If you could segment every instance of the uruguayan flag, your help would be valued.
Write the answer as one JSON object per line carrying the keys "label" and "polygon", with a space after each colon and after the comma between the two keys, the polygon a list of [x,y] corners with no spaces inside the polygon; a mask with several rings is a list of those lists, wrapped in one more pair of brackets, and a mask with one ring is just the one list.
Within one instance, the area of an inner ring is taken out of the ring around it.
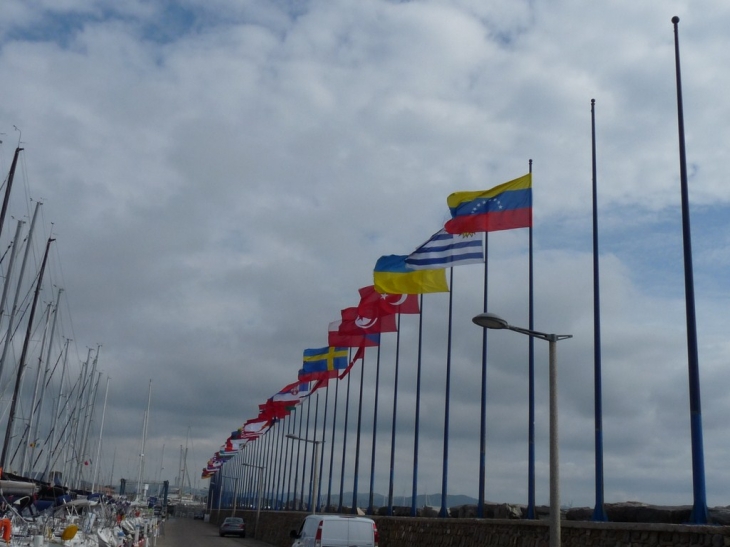
{"label": "uruguayan flag", "polygon": [[406,265],[415,270],[439,269],[462,265],[484,262],[484,256],[482,240],[482,233],[466,234],[449,234],[443,228],[405,259]]}

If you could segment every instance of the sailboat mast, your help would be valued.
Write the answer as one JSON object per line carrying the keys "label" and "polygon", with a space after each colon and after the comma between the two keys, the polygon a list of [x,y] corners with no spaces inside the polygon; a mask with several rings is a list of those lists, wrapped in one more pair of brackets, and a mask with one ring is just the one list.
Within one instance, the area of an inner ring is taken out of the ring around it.
{"label": "sailboat mast", "polygon": [[[53,311],[53,320],[49,336],[49,340],[46,355],[46,364],[42,383],[40,387],[39,401],[37,407],[36,414],[43,417],[43,409],[46,391],[47,386],[50,380],[51,372],[50,368],[53,343],[57,323],[60,299],[63,289],[59,288],[57,294],[57,299]],[[35,423],[35,428],[31,430],[31,438],[33,443],[30,455],[30,470],[34,470],[40,455],[36,459],[35,455],[38,442],[38,432],[40,425],[40,417]],[[50,451],[50,445],[45,449]],[[41,354],[43,351],[43,346],[41,346]],[[39,368],[41,363],[39,358]]]}
{"label": "sailboat mast", "polygon": [[162,480],[162,473],[164,469],[164,458],[165,444],[163,443],[161,454],[160,470],[157,478],[157,482],[161,482]]}
{"label": "sailboat mast", "polygon": [[5,193],[1,210],[0,211],[0,234],[1,236],[5,219],[11,191],[19,155],[20,151],[24,150],[23,148],[17,147],[15,151],[9,174]]}
{"label": "sailboat mast", "polygon": [[151,400],[151,385],[152,381],[151,378],[149,382],[148,397],[147,408],[145,412],[144,418],[142,438],[140,457],[140,464],[136,494],[136,499],[139,500],[141,488],[141,484],[144,468],[144,455],[146,442],[148,419]]}
{"label": "sailboat mast", "polygon": [[[61,409],[61,405],[63,398],[63,387],[66,375],[68,354],[68,349],[71,339],[66,339],[61,375],[59,385],[59,392],[55,411],[52,418],[50,443],[47,450],[46,463],[41,479],[51,482],[49,475],[51,464],[53,451],[55,450],[56,427],[60,416]],[[64,290],[63,289],[59,289],[59,293]]]}
{"label": "sailboat mast", "polygon": [[91,418],[95,406],[96,396],[101,375],[97,370],[97,366],[100,347],[98,345],[92,367],[92,371],[90,377],[90,382],[93,382],[93,386],[89,394],[87,402],[84,425],[82,431],[79,471],[79,477],[83,478],[83,467],[86,463],[89,429],[90,431]]}
{"label": "sailboat mast", "polygon": [[179,460],[177,473],[176,480],[176,485],[178,488],[178,497],[181,493],[182,473],[182,463],[183,447],[184,446],[180,445],[179,456]]}
{"label": "sailboat mast", "polygon": [[80,444],[80,434],[81,414],[85,398],[88,373],[88,369],[92,348],[88,348],[86,361],[82,365],[82,369],[78,380],[76,384],[78,388],[78,396],[73,400],[75,401],[71,420],[71,443],[67,445],[72,452],[72,455],[69,472],[69,483],[74,487],[78,487],[77,482],[78,478],[77,473],[78,466],[77,463],[80,456],[78,453],[78,447]]}
{"label": "sailboat mast", "polygon": [[20,244],[20,236],[22,232],[22,228],[24,221],[18,219],[15,235],[13,239],[11,252],[7,271],[5,277],[2,296],[0,299],[0,325],[6,308],[7,297],[11,283],[11,279],[15,261]]}
{"label": "sailboat mast", "polygon": [[190,426],[188,429],[186,437],[186,441],[183,459],[183,464],[181,482],[180,497],[181,502],[182,500],[182,495],[185,482],[185,479],[187,475],[187,457],[188,447],[190,432]]}
{"label": "sailboat mast", "polygon": [[49,252],[51,243],[56,240],[49,237],[46,247],[37,282],[28,322],[28,326],[18,366],[18,373],[14,390],[1,454],[0,455],[0,469],[5,469],[6,459],[10,441],[11,434],[15,416],[20,386],[25,365],[35,312]]}
{"label": "sailboat mast", "polygon": [[102,413],[96,457],[95,457],[93,478],[91,491],[93,493],[96,486],[96,482],[98,477],[99,462],[101,450],[103,429],[104,425],[108,394],[109,388],[109,382],[111,378],[107,377],[105,393],[104,402]]}
{"label": "sailboat mast", "polygon": [[116,445],[114,451],[113,455],[111,471],[109,479],[109,485],[113,485],[114,483],[113,476],[114,478],[114,472],[116,456]]}
{"label": "sailboat mast", "polygon": [[[34,447],[36,440],[35,434],[36,426],[36,409],[40,387],[43,358],[43,351],[48,333],[49,327],[52,304],[48,303],[46,311],[46,318],[38,361],[38,365],[34,385],[33,396],[31,404],[30,415],[25,432],[21,437],[22,447],[20,474],[26,477],[28,472],[28,452],[29,446]],[[31,453],[31,461],[32,459],[32,451]]]}
{"label": "sailboat mast", "polygon": [[21,293],[22,283],[28,259],[30,253],[32,240],[41,202],[37,202],[34,211],[26,241],[26,247],[18,278],[13,304],[8,322],[2,354],[0,358],[0,376],[1,378],[3,369],[12,337],[14,325],[14,320],[18,306],[18,300]]}

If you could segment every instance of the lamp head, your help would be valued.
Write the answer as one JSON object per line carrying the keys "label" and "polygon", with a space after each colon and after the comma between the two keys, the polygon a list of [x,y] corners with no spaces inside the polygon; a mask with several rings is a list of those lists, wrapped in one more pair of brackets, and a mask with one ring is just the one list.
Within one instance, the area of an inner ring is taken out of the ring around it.
{"label": "lamp head", "polygon": [[508,322],[495,314],[489,313],[480,313],[471,320],[477,325],[484,328],[495,329],[504,329],[509,328]]}

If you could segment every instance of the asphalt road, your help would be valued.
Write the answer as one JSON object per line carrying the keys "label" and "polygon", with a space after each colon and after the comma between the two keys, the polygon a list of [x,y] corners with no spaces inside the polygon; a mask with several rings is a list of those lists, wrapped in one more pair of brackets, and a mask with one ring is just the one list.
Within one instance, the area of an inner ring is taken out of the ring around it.
{"label": "asphalt road", "polygon": [[231,536],[219,537],[217,526],[200,520],[195,520],[188,518],[172,517],[161,524],[159,536],[156,540],[156,545],[150,542],[149,546],[162,547],[273,547],[269,544],[250,538],[240,538]]}

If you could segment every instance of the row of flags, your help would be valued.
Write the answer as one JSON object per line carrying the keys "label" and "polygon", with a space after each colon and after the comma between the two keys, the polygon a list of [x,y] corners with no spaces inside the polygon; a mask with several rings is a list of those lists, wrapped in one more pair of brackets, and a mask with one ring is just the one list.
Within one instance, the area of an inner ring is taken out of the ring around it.
{"label": "row of flags", "polygon": [[341,310],[341,318],[328,324],[328,346],[304,350],[301,368],[296,381],[289,384],[259,405],[259,414],[232,433],[203,469],[202,478],[209,478],[249,442],[256,440],[287,415],[306,398],[333,379],[343,379],[356,362],[364,357],[365,348],[379,346],[381,333],[397,332],[396,314],[420,314],[418,294],[449,291],[445,268],[485,262],[482,233],[532,226],[532,184],[531,173],[485,191],[455,192],[447,198],[451,219],[427,241],[409,255],[389,255],[378,258],[373,273],[373,284],[359,289],[359,305]]}

